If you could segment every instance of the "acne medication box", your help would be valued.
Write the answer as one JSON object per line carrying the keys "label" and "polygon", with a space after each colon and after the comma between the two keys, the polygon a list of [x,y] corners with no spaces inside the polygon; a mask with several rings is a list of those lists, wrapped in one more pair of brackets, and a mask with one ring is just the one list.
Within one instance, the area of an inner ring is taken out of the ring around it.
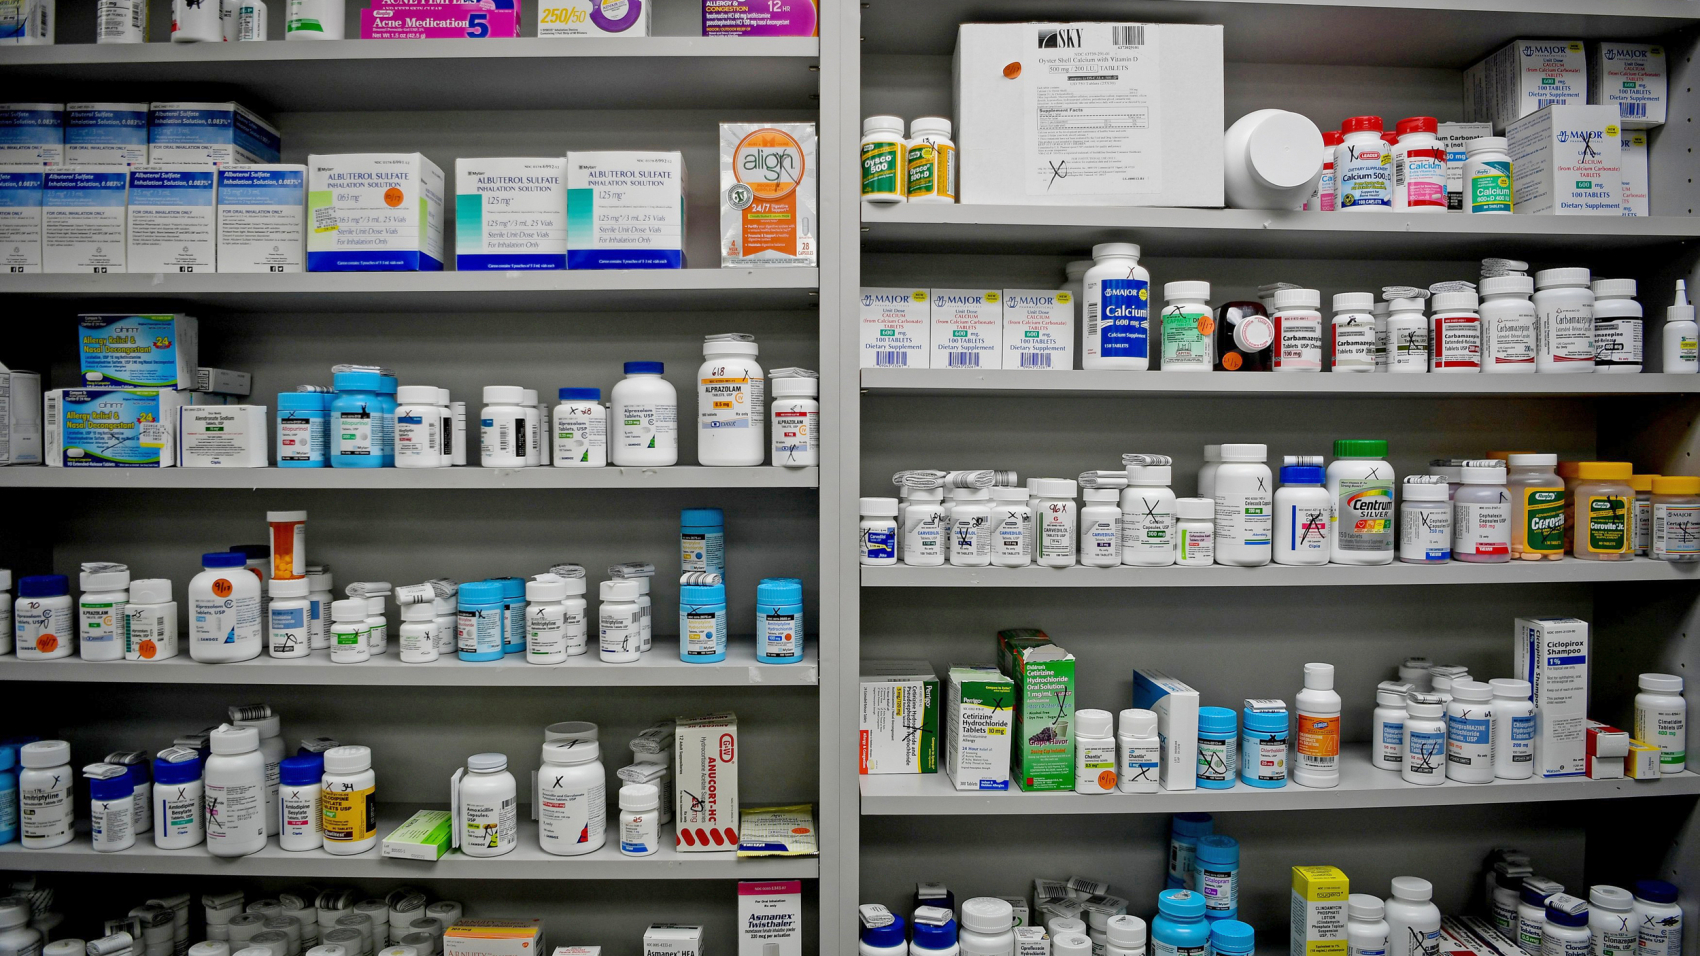
{"label": "acne medication box", "polygon": [[1331,866],[1293,866],[1292,873],[1290,940],[1290,956],[1345,956],[1348,950],[1346,929],[1349,883],[1346,875],[1338,868]]}
{"label": "acne medication box", "polygon": [[127,270],[138,273],[179,273],[212,272],[216,270],[215,215],[216,169],[212,164],[131,166],[130,170],[127,217]]}
{"label": "acne medication box", "polygon": [[1002,338],[1003,342],[1002,369],[1072,369],[1074,364],[1074,299],[1071,292],[1059,290],[1038,290],[1006,289],[1002,291],[1003,309]]}
{"label": "acne medication box", "polygon": [[568,269],[684,269],[685,167],[681,152],[596,151],[572,151],[567,154]]}
{"label": "acne medication box", "polygon": [[1196,788],[1199,695],[1196,690],[1161,671],[1134,669],[1132,677],[1132,708],[1152,710],[1157,715],[1160,750],[1159,782],[1165,790],[1192,790]]}
{"label": "acne medication box", "polygon": [[307,167],[300,164],[221,165],[217,172],[217,271],[223,273],[298,273],[306,270],[306,246],[305,241]]}
{"label": "acne medication box", "polygon": [[930,292],[924,289],[886,288],[862,288],[860,310],[860,368],[927,368],[930,360]]}
{"label": "acne medication box", "polygon": [[33,165],[40,164],[64,164],[64,104],[24,103],[0,103],[0,163]]}
{"label": "acne medication box", "polygon": [[138,166],[148,163],[149,103],[72,103],[66,105],[64,117],[64,162],[68,164],[122,164]]}
{"label": "acne medication box", "polygon": [[675,817],[677,852],[697,852],[737,850],[740,815],[738,789],[739,750],[736,714],[724,713],[695,718],[677,718],[674,737],[677,798]]}
{"label": "acne medication box", "polygon": [[544,939],[541,919],[512,919],[486,918],[482,919],[461,919],[444,931],[442,956],[540,956],[544,951]]}
{"label": "acne medication box", "polygon": [[1015,736],[1011,748],[1011,777],[1023,791],[1073,791],[1075,778],[1073,728],[1075,712],[1075,657],[1052,642],[1014,648],[1011,676],[1015,691]]}
{"label": "acne medication box", "polygon": [[83,385],[93,387],[133,387],[193,390],[197,383],[198,349],[198,322],[194,317],[177,314],[83,314],[78,317],[78,348]]}
{"label": "acne medication box", "polygon": [[438,166],[420,153],[359,153],[308,156],[307,269],[312,272],[442,271],[444,175]]}
{"label": "acne medication box", "polygon": [[931,351],[930,367],[935,369],[958,368],[999,368],[1001,364],[1003,311],[998,290],[934,289],[931,293],[930,321]]}
{"label": "acne medication box", "polygon": [[49,273],[126,273],[126,220],[129,168],[117,165],[49,167],[44,175],[42,199],[42,271]]}
{"label": "acne medication box", "polygon": [[1580,775],[1585,772],[1585,729],[1588,698],[1589,629],[1587,622],[1568,617],[1517,618],[1514,650],[1516,675],[1532,684],[1532,700],[1537,710],[1536,771],[1547,777]]}
{"label": "acne medication box", "polygon": [[235,102],[153,102],[149,107],[148,163],[153,164],[190,163],[220,163],[264,164],[280,162],[281,140],[277,130],[250,110]]}
{"label": "acne medication box", "polygon": [[43,271],[41,238],[42,202],[45,167],[37,165],[0,165],[0,271],[8,274],[39,273]]}
{"label": "acne medication box", "polygon": [[702,0],[702,36],[817,36],[819,23],[818,0]]}
{"label": "acne medication box", "polygon": [[649,37],[650,7],[655,0],[540,0],[538,12],[538,37],[596,36]]}
{"label": "acne medication box", "polygon": [[952,665],[948,674],[948,689],[946,697],[944,739],[946,769],[956,789],[1004,791],[1009,790],[1014,684],[992,665]]}
{"label": "acne medication box", "polygon": [[0,364],[0,465],[40,464],[43,460],[43,426],[44,406],[40,375],[34,372],[10,370]]}
{"label": "acne medication box", "polygon": [[643,936],[643,956],[703,956],[703,927],[699,925],[663,923],[654,923],[646,929]]}
{"label": "acne medication box", "polygon": [[567,269],[567,252],[565,158],[462,158],[456,160],[455,228],[456,267],[457,271],[531,271]]}
{"label": "acne medication box", "polygon": [[1579,40],[1551,39],[1516,39],[1465,71],[1465,120],[1490,122],[1496,130],[1504,131],[1515,121],[1552,105],[1582,105],[1588,102],[1588,67],[1584,44]]}
{"label": "acne medication box", "polygon": [[186,467],[258,468],[267,466],[269,453],[267,407],[256,405],[208,405],[192,404],[178,409],[178,466]]}
{"label": "acne medication box", "polygon": [[519,36],[520,12],[517,0],[392,0],[373,4],[361,11],[361,40],[424,39],[458,39],[515,38]]}
{"label": "acne medication box", "polygon": [[721,123],[720,128],[721,248],[723,267],[772,266],[813,266],[817,263],[818,177],[816,170],[816,128],[814,123],[771,124]]}
{"label": "acne medication box", "polygon": [[1602,41],[1595,42],[1588,78],[1588,103],[1618,106],[1620,123],[1625,127],[1643,129],[1666,123],[1668,88],[1665,47],[1657,44]]}
{"label": "acne medication box", "polygon": [[740,881],[737,887],[737,914],[739,933],[738,956],[802,956],[802,884],[800,880],[777,881]]}
{"label": "acne medication box", "polygon": [[1615,106],[1560,105],[1548,107],[1513,122],[1507,127],[1508,150],[1513,166],[1514,209],[1517,214],[1588,215],[1621,216],[1622,173],[1621,166],[1621,130]]}
{"label": "acne medication box", "polygon": [[1467,146],[1470,140],[1493,135],[1492,123],[1480,122],[1438,123],[1436,135],[1445,151],[1446,165],[1446,189],[1449,211],[1461,211],[1463,207],[1463,168],[1467,158]]}
{"label": "acne medication box", "polygon": [[1650,192],[1648,162],[1648,135],[1646,131],[1625,129],[1621,137],[1622,215],[1627,216],[1650,216]]}
{"label": "acne medication box", "polygon": [[861,662],[860,669],[859,773],[864,774],[933,773],[937,771],[937,741],[939,726],[939,682],[930,664],[926,661],[872,660]]}
{"label": "acne medication box", "polygon": [[62,456],[64,467],[169,467],[175,465],[175,429],[178,409],[186,403],[186,393],[163,389],[84,388],[63,390],[61,401],[61,447],[53,452]]}

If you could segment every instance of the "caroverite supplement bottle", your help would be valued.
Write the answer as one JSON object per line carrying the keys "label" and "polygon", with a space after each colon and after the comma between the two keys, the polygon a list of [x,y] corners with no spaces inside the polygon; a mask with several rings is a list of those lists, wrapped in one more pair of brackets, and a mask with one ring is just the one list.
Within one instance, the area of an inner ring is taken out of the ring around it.
{"label": "caroverite supplement bottle", "polygon": [[1212,366],[1212,334],[1214,322],[1208,302],[1211,284],[1203,281],[1178,281],[1166,283],[1163,288],[1165,303],[1161,316],[1161,367],[1163,371],[1209,371]]}
{"label": "caroverite supplement bottle", "polygon": [[1168,889],[1159,894],[1157,915],[1150,925],[1151,949],[1153,956],[1205,956],[1209,951],[1209,926],[1205,918],[1205,899],[1200,893],[1189,889]]}
{"label": "caroverite supplement bottle", "polygon": [[1530,298],[1534,290],[1534,279],[1526,275],[1484,277],[1478,284],[1478,293],[1482,299],[1479,308],[1481,347],[1481,370],[1485,372],[1531,374],[1536,371],[1537,319],[1534,305]]}
{"label": "caroverite supplement bottle", "polygon": [[1438,946],[1441,918],[1440,910],[1432,903],[1432,884],[1418,877],[1402,876],[1391,879],[1391,895],[1385,902],[1385,913],[1389,928],[1389,956],[1433,956]]}
{"label": "caroverite supplement bottle", "polygon": [[1331,372],[1374,372],[1376,368],[1374,297],[1372,293],[1336,293],[1331,300],[1334,315],[1330,328],[1330,352]]}
{"label": "caroverite supplement bottle", "polygon": [[903,119],[896,116],[881,115],[864,118],[863,134],[860,146],[861,178],[861,196],[864,201],[879,203],[901,203],[906,199],[906,184],[905,163],[907,147],[903,134]]}
{"label": "caroverite supplement bottle", "polygon": [[1304,686],[1295,699],[1297,722],[1295,763],[1291,779],[1299,785],[1316,788],[1330,788],[1339,785],[1341,699],[1334,689],[1334,666],[1326,663],[1307,663],[1304,667]]}
{"label": "caroverite supplement bottle", "polygon": [[1686,770],[1686,702],[1681,695],[1684,687],[1683,677],[1675,675],[1643,672],[1638,679],[1639,693],[1634,697],[1634,739],[1659,748],[1661,773],[1675,774]]}
{"label": "caroverite supplement bottle", "polygon": [[1387,442],[1379,439],[1341,439],[1334,442],[1334,461],[1327,468],[1327,482],[1333,510],[1330,558],[1332,563],[1358,565],[1389,565],[1394,558],[1395,528],[1394,470],[1386,459]]}
{"label": "caroverite supplement bottle", "polygon": [[1149,337],[1150,275],[1138,264],[1141,248],[1133,243],[1100,243],[1093,247],[1094,264],[1084,277],[1084,318],[1082,369],[1110,369],[1145,370],[1149,368]]}
{"label": "caroverite supplement bottle", "polygon": [[1510,551],[1513,558],[1520,560],[1562,560],[1564,548],[1564,515],[1566,503],[1564,483],[1555,472],[1558,457],[1550,453],[1512,453],[1508,458],[1507,491],[1511,498]]}
{"label": "caroverite supplement bottle", "polygon": [[1601,373],[1640,373],[1643,366],[1644,343],[1642,306],[1635,299],[1637,287],[1635,279],[1594,279],[1590,286],[1595,297],[1593,330],[1595,354],[1595,371]]}
{"label": "caroverite supplement bottle", "polygon": [[1578,466],[1578,480],[1573,490],[1575,524],[1572,557],[1593,560],[1626,560],[1632,557],[1633,544],[1630,528],[1635,492],[1628,482],[1633,466],[1626,462],[1581,462]]}
{"label": "caroverite supplement bottle", "polygon": [[1594,372],[1594,315],[1595,297],[1591,288],[1589,270],[1584,268],[1560,268],[1538,271],[1535,276],[1536,291],[1533,300],[1537,315],[1537,370],[1542,373]]}
{"label": "caroverite supplement bottle", "polygon": [[1221,445],[1222,463],[1215,473],[1215,559],[1218,564],[1247,567],[1264,566],[1271,561],[1273,524],[1272,475],[1266,464],[1267,445],[1246,443]]}
{"label": "caroverite supplement bottle", "polygon": [[1527,779],[1532,776],[1536,722],[1535,709],[1531,699],[1532,687],[1527,680],[1496,678],[1488,682],[1492,690],[1493,728],[1492,752],[1495,777],[1503,779]]}

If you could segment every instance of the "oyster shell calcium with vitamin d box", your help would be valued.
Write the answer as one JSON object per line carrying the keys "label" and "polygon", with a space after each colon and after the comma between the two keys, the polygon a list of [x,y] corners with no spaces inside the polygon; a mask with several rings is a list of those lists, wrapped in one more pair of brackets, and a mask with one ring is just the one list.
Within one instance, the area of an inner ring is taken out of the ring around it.
{"label": "oyster shell calcium with vitamin d box", "polygon": [[684,241],[686,168],[681,152],[605,151],[570,151],[567,155],[567,269],[679,269],[685,267]]}
{"label": "oyster shell calcium with vitamin d box", "polygon": [[360,153],[308,156],[308,272],[442,271],[444,176],[440,168],[420,153]]}
{"label": "oyster shell calcium with vitamin d box", "polygon": [[930,358],[930,292],[925,289],[891,288],[862,288],[860,308],[860,368],[927,368]]}
{"label": "oyster shell calcium with vitamin d box", "polygon": [[817,137],[814,123],[749,124],[724,122],[721,126],[720,164],[722,267],[775,266],[815,266],[817,262],[818,178],[815,172]]}
{"label": "oyster shell calcium with vitamin d box", "polygon": [[679,717],[675,726],[676,808],[676,851],[693,852],[737,850],[740,818],[738,791],[739,754],[737,718],[732,712],[695,718]]}

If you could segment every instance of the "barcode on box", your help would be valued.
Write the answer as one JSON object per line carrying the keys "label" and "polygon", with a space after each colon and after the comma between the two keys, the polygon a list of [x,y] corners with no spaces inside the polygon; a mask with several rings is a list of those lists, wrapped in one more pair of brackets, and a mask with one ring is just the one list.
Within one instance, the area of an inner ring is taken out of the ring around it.
{"label": "barcode on box", "polygon": [[877,351],[875,355],[875,367],[907,367],[909,353],[898,351]]}
{"label": "barcode on box", "polygon": [[1562,104],[1566,102],[1564,99],[1537,99],[1537,110],[1557,104]]}
{"label": "barcode on box", "polygon": [[1621,115],[1627,117],[1646,117],[1647,103],[1619,103]]}
{"label": "barcode on box", "polygon": [[1050,368],[1052,364],[1052,355],[1048,353],[1022,353],[1020,357],[1020,368]]}
{"label": "barcode on box", "polygon": [[961,352],[952,352],[948,358],[948,367],[971,367],[978,368],[980,364],[980,353],[974,352],[967,353]]}
{"label": "barcode on box", "polygon": [[1116,26],[1111,27],[1113,43],[1118,46],[1143,46],[1145,42],[1145,24],[1134,25]]}

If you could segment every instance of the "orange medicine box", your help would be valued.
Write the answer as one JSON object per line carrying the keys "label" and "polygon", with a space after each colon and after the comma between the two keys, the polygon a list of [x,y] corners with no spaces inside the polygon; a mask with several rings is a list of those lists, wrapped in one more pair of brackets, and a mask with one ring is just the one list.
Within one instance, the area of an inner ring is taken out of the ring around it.
{"label": "orange medicine box", "polygon": [[774,124],[722,123],[720,127],[721,248],[723,267],[816,266],[818,243],[818,177],[815,172],[817,135],[814,123],[782,123]]}
{"label": "orange medicine box", "polygon": [[538,956],[545,951],[541,919],[463,919],[446,929],[443,940],[443,956]]}

